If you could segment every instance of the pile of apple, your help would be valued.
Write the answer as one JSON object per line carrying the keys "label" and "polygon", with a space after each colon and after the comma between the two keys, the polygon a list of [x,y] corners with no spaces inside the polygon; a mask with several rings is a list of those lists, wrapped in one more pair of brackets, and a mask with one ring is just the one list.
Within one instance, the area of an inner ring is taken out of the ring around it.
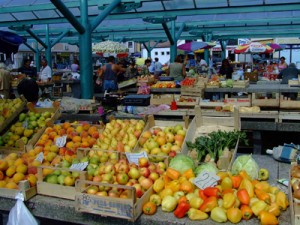
{"label": "pile of apple", "polygon": [[[109,185],[92,185],[86,189],[86,193],[90,194],[94,194],[100,196],[105,196],[121,198],[131,198],[131,192],[125,189],[112,187],[108,184],[114,184],[130,186],[134,187],[136,192],[136,197],[140,198],[153,184],[165,171],[166,165],[163,161],[156,164],[152,163],[146,158],[139,158],[138,165],[134,164],[129,164],[127,159],[123,158],[119,160],[111,159],[106,162],[101,164],[95,168],[94,168],[93,164],[90,163],[87,169],[88,175],[91,179],[91,174],[93,174],[92,181],[96,182],[100,182]],[[103,155],[99,158],[103,157]]]}
{"label": "pile of apple", "polygon": [[106,124],[104,131],[100,134],[98,139],[94,147],[98,148],[102,150],[115,150],[121,152],[132,152],[132,151],[136,145],[146,123],[142,120],[131,119],[129,120],[127,119],[123,120],[117,119],[118,120],[113,120]]}
{"label": "pile of apple", "polygon": [[[11,153],[2,159],[0,159],[0,188],[18,189],[18,185],[20,181],[24,180],[28,180],[31,186],[35,186],[37,181],[37,176],[36,178],[37,170],[37,166],[40,166],[41,164],[39,161],[35,160],[36,157],[39,152],[39,149],[35,149],[28,153],[22,154],[24,155],[19,156],[15,153]],[[44,165],[50,165],[45,163]]]}
{"label": "pile of apple", "polygon": [[15,98],[17,99],[0,99],[0,127],[1,127],[5,120],[12,116],[12,115],[16,110],[22,106],[22,100],[19,98]]}
{"label": "pile of apple", "polygon": [[12,125],[9,129],[9,131],[4,134],[0,139],[0,146],[13,147],[19,147],[18,140],[22,140],[24,144],[27,144],[28,140],[32,137],[37,130],[41,128],[46,126],[46,122],[50,120],[53,115],[53,114],[49,112],[39,113],[30,112],[26,113],[21,113],[17,122]]}
{"label": "pile of apple", "polygon": [[147,153],[152,155],[173,156],[177,153],[181,151],[181,149],[184,139],[185,139],[186,131],[181,124],[177,124],[177,125],[171,127],[171,126],[163,128],[159,127],[154,127],[150,130],[143,132],[139,140],[139,147],[143,150],[141,151],[146,151]]}

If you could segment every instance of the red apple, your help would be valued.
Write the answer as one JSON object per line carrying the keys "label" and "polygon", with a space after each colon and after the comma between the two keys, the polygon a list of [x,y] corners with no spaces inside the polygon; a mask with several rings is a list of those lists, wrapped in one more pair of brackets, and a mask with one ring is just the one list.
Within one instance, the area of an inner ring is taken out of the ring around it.
{"label": "red apple", "polygon": [[129,166],[126,164],[120,164],[118,168],[117,167],[116,172],[121,173],[126,173],[126,175],[129,171]]}
{"label": "red apple", "polygon": [[159,178],[159,174],[155,172],[151,172],[149,176],[149,177],[153,182]]}
{"label": "red apple", "polygon": [[161,136],[158,136],[156,140],[156,141],[159,145],[160,146],[164,145],[166,142],[166,138]]}
{"label": "red apple", "polygon": [[118,173],[116,176],[116,180],[119,184],[124,185],[128,182],[129,178],[127,174],[125,173]]}
{"label": "red apple", "polygon": [[169,154],[169,153],[171,150],[171,146],[167,144],[165,144],[161,146],[161,151],[167,154]]}
{"label": "red apple", "polygon": [[157,127],[153,129],[153,134],[156,136],[160,131],[161,133],[162,129],[158,127]]}
{"label": "red apple", "polygon": [[172,145],[171,150],[171,151],[180,152],[181,151],[181,147],[178,145]]}
{"label": "red apple", "polygon": [[175,142],[176,141],[180,141],[183,142],[184,138],[184,136],[180,134],[176,134],[174,137]]}
{"label": "red apple", "polygon": [[141,134],[141,130],[135,130],[134,132],[134,136],[137,138],[139,138]]}
{"label": "red apple", "polygon": [[142,158],[139,158],[138,163],[140,167],[145,167],[149,166],[149,163],[148,158],[144,157],[140,157]]}
{"label": "red apple", "polygon": [[161,137],[165,137],[166,135],[166,133],[162,131],[159,131],[156,135],[156,136]]}
{"label": "red apple", "polygon": [[143,167],[139,169],[141,176],[145,176],[143,177],[148,178],[150,174],[150,170],[146,167]]}
{"label": "red apple", "polygon": [[156,168],[155,164],[151,163],[150,163],[148,167],[148,168],[150,171],[151,172],[152,172],[156,170]]}
{"label": "red apple", "polygon": [[153,185],[153,181],[149,178],[147,178],[143,179],[140,183],[140,184],[142,187],[143,188],[146,190],[147,190]]}
{"label": "red apple", "polygon": [[133,167],[131,167],[128,173],[129,177],[134,179],[138,179],[140,177],[140,173],[138,169]]}
{"label": "red apple", "polygon": [[136,195],[138,198],[142,197],[143,193],[142,186],[139,184],[134,184],[133,187],[135,187],[136,191]]}
{"label": "red apple", "polygon": [[119,196],[119,195],[118,191],[114,190],[110,190],[108,193],[108,194],[109,197],[113,197],[118,198]]}
{"label": "red apple", "polygon": [[166,135],[166,141],[170,143],[173,143],[174,141],[174,135],[172,133],[168,132]]}
{"label": "red apple", "polygon": [[139,145],[142,146],[144,145],[148,138],[144,137],[140,137],[138,143],[139,141]]}
{"label": "red apple", "polygon": [[108,195],[106,191],[100,191],[96,193],[95,194],[95,195],[103,197],[105,196],[109,196]]}
{"label": "red apple", "polygon": [[162,169],[165,170],[166,168],[166,164],[163,162],[158,162],[157,167],[158,169]]}
{"label": "red apple", "polygon": [[138,180],[139,184],[143,179],[146,179],[146,177],[142,176],[140,176],[140,178]]}
{"label": "red apple", "polygon": [[177,153],[175,152],[177,151],[170,151],[169,153],[169,157],[173,158],[174,157],[175,157]]}
{"label": "red apple", "polygon": [[130,183],[134,184],[138,183],[138,180],[136,179],[131,179],[127,182],[132,182]]}

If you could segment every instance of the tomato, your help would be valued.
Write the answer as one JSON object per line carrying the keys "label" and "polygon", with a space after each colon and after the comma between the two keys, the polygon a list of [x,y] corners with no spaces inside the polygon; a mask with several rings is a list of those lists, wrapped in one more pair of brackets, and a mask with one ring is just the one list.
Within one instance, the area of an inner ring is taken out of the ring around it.
{"label": "tomato", "polygon": [[153,202],[146,202],[148,203],[144,204],[143,209],[143,213],[147,215],[152,215],[156,213],[157,207]]}

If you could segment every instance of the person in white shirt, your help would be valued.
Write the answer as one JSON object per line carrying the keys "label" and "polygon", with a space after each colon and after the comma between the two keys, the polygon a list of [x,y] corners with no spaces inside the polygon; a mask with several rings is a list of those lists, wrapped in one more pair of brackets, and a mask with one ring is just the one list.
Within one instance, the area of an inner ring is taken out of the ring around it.
{"label": "person in white shirt", "polygon": [[42,82],[46,82],[51,80],[52,76],[52,72],[50,66],[49,68],[48,63],[46,59],[42,59],[41,62],[42,67],[40,73],[40,79]]}
{"label": "person in white shirt", "polygon": [[154,75],[157,79],[162,73],[162,64],[160,63],[158,58],[155,58],[154,71]]}

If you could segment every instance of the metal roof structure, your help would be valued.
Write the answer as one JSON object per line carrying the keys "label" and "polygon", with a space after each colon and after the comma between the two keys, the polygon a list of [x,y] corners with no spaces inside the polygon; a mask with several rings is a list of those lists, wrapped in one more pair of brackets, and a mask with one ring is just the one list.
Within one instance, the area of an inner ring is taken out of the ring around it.
{"label": "metal roof structure", "polygon": [[[298,37],[300,33],[300,2],[296,0],[179,0],[122,0],[118,1],[104,0],[87,0],[88,8],[87,8],[89,20],[93,20],[107,9],[112,2],[119,2],[115,8],[107,15],[99,25],[91,24],[96,27],[93,31],[92,37],[96,40],[112,39],[122,41],[135,40],[133,41],[167,40],[166,29],[171,30],[171,21],[174,20],[176,32],[182,29],[180,39],[194,39],[201,38],[203,34],[208,33],[212,35],[212,39],[222,39],[250,37]],[[19,34],[30,39],[33,33],[42,38],[45,38],[45,24],[49,24],[49,34],[51,38],[58,37],[68,30],[61,41],[66,42],[74,42],[78,37],[78,32],[61,12],[58,6],[61,1],[74,17],[80,22],[81,10],[81,2],[86,0],[63,0],[59,1],[53,0],[2,0],[0,3],[0,29],[6,30],[12,27]],[[28,29],[32,32],[28,34]],[[164,22],[165,27],[161,26]]]}
{"label": "metal roof structure", "polygon": [[[241,38],[280,37],[300,37],[300,0],[176,0],[0,0],[0,30],[13,30],[27,39],[27,46],[33,40],[38,42],[45,48],[48,61],[51,66],[51,49],[57,42],[78,43],[80,50],[80,66],[82,70],[81,81],[82,98],[91,98],[93,94],[93,87],[91,59],[91,48],[92,42],[108,39],[118,41],[137,41],[143,43],[149,53],[154,46],[146,46],[145,42],[153,41],[160,42],[168,40],[171,44],[170,61],[175,59],[178,39],[192,40],[201,38],[205,41],[219,40],[223,50],[227,39]],[[41,49],[32,50],[38,54]]]}

